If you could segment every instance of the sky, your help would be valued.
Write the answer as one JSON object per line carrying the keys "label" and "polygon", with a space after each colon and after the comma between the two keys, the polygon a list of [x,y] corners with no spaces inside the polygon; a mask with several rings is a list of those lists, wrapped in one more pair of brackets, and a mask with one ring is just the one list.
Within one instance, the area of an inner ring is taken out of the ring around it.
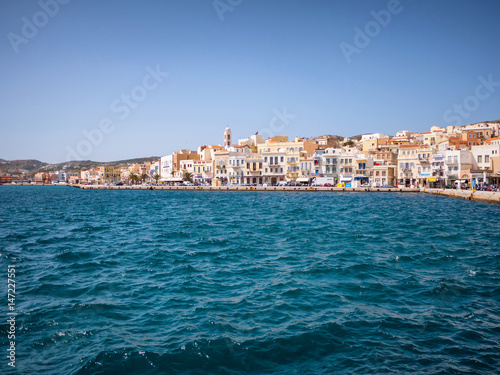
{"label": "sky", "polygon": [[36,159],[50,163],[78,160],[112,161],[139,157],[167,155],[182,148],[197,149],[199,145],[222,144],[225,126],[231,127],[234,143],[257,132],[265,136],[313,137],[328,134],[347,136],[377,132],[393,135],[399,130],[428,131],[431,126],[459,125],[500,119],[500,2],[496,0],[469,1],[453,0],[335,0],[119,0],[1,0],[0,8],[0,159]]}

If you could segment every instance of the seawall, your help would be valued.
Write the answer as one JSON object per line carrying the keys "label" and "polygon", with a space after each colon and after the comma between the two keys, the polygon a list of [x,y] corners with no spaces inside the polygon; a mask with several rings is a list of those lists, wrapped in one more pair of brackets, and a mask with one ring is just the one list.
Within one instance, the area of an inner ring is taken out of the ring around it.
{"label": "seawall", "polygon": [[411,192],[416,193],[421,191],[417,188],[364,188],[326,187],[298,186],[143,186],[139,185],[129,186],[114,186],[92,185],[71,185],[71,186],[84,189],[97,190],[186,190],[209,191],[268,191],[272,192],[275,191],[279,192],[286,191],[304,191],[327,192]]}
{"label": "seawall", "polygon": [[500,192],[477,191],[473,190],[447,189],[434,189],[422,188],[421,191],[428,194],[439,195],[457,198],[469,200],[486,202],[500,204]]}

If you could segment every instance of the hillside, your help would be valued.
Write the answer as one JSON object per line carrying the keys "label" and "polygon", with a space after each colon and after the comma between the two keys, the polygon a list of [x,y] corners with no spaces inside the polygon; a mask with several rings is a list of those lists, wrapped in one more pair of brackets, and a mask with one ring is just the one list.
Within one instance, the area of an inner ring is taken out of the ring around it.
{"label": "hillside", "polygon": [[0,170],[3,172],[7,172],[13,170],[25,170],[32,171],[43,167],[49,164],[36,160],[15,160],[9,161],[1,159],[0,162]]}
{"label": "hillside", "polygon": [[101,162],[88,160],[74,161],[52,164],[45,163],[37,160],[20,160],[6,161],[4,160],[0,161],[0,170],[3,172],[7,172],[17,170],[27,170],[31,176],[39,172],[52,172],[57,171],[76,172],[87,169],[94,168],[101,166],[105,166],[122,167],[131,164],[138,164],[149,161],[155,161],[161,158],[160,157],[152,156],[150,157],[146,157],[123,160],[108,162]]}

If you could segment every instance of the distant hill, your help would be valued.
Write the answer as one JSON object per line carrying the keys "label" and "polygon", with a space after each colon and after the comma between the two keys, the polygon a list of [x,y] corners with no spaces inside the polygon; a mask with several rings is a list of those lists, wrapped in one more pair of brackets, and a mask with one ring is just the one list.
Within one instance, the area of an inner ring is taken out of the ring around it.
{"label": "distant hill", "polygon": [[360,141],[362,137],[362,135],[356,135],[355,136],[347,137],[352,140]]}
{"label": "distant hill", "polygon": [[3,172],[7,172],[10,170],[26,170],[30,171],[38,169],[49,164],[36,160],[16,160],[8,161],[2,159],[0,162],[0,168]]}
{"label": "distant hill", "polygon": [[101,166],[123,167],[132,164],[137,164],[159,160],[161,158],[156,156],[152,156],[150,157],[146,157],[108,162],[100,162],[88,160],[74,161],[52,164],[45,163],[37,160],[18,160],[8,161],[4,160],[0,161],[0,170],[7,172],[10,170],[18,170],[20,169],[28,171],[30,175],[40,172],[52,172],[56,171],[77,172],[87,169],[94,168]]}

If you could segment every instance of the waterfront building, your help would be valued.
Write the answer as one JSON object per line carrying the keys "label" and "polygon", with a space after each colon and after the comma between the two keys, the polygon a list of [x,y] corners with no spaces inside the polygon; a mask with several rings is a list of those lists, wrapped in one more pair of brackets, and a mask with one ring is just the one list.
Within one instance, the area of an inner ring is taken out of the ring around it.
{"label": "waterfront building", "polygon": [[211,161],[199,160],[193,160],[193,181],[199,183],[206,183],[211,184],[213,176],[212,169],[213,165]]}
{"label": "waterfront building", "polygon": [[500,156],[496,156],[491,158],[491,167],[492,171],[490,175],[490,182],[491,184],[495,184],[500,187]]}
{"label": "waterfront building", "polygon": [[245,163],[244,176],[244,180],[245,184],[262,184],[263,182],[262,174],[263,170],[263,156],[260,154],[252,154],[246,157]]}
{"label": "waterfront building", "polygon": [[160,160],[156,160],[158,161],[155,161],[150,164],[149,173],[148,173],[151,178],[156,175],[160,175]]}
{"label": "waterfront building", "polygon": [[[373,159],[371,158],[369,153],[358,153],[355,158],[356,169],[354,173],[354,178],[353,182],[352,187],[358,187],[361,185],[369,182],[370,171],[373,166]],[[380,183],[387,186],[387,178]]]}
{"label": "waterfront building", "polygon": [[312,162],[310,176],[311,178],[318,177],[322,177],[323,175],[323,162],[322,155],[323,155],[325,151],[323,148],[320,148],[316,149],[312,157]]}
{"label": "waterfront building", "polygon": [[[93,183],[97,181],[99,177],[98,175],[98,171],[94,169],[88,169],[90,170],[85,170],[80,172],[81,181],[84,183]],[[37,179],[35,174],[35,180]]]}
{"label": "waterfront building", "polygon": [[171,154],[166,156],[161,157],[160,162],[160,172],[161,180],[164,181],[168,181],[172,178],[174,173],[173,160],[173,155]]}
{"label": "waterfront building", "polygon": [[432,176],[427,179],[429,187],[434,188],[440,188],[445,187],[446,183],[446,176],[445,172],[446,168],[445,161],[445,152],[437,152],[432,155],[431,167],[432,169]]}
{"label": "waterfront building", "polygon": [[273,150],[268,152],[267,151],[262,153],[263,163],[263,169],[262,174],[263,178],[263,182],[272,185],[276,185],[278,182],[286,180],[287,159],[287,154],[284,148],[273,148]]}
{"label": "waterfront building", "polygon": [[180,166],[180,162],[184,160],[200,160],[200,157],[197,152],[186,149],[182,149],[178,152],[175,152],[171,155],[173,155],[172,163],[173,169],[176,173],[181,169]]}
{"label": "waterfront building", "polygon": [[111,166],[101,166],[96,169],[96,170],[98,174],[98,181],[101,183],[110,183],[115,182],[120,180],[121,176],[121,170]]}
{"label": "waterfront building", "polygon": [[223,149],[221,150],[215,151],[213,161],[213,165],[214,177],[216,183],[220,182],[220,183],[224,184],[228,182],[228,175],[229,155],[229,151]]}
{"label": "waterfront building", "polygon": [[369,180],[369,184],[372,186],[380,186],[382,185],[397,186],[397,153],[392,151],[387,147],[382,147],[380,150],[370,151],[368,155],[368,160],[371,160],[371,165],[368,170]]}
{"label": "waterfront building", "polygon": [[231,145],[227,147],[228,154],[227,175],[229,183],[240,184],[244,184],[244,173],[245,161],[248,156],[252,154],[252,148],[248,145]]}
{"label": "waterfront building", "polygon": [[410,187],[424,186],[427,181],[427,178],[430,178],[432,173],[431,163],[432,157],[432,153],[431,149],[428,145],[420,144],[407,144],[399,146],[398,155],[398,185]]}
{"label": "waterfront building", "polygon": [[340,173],[339,166],[340,163],[339,156],[345,151],[341,148],[328,148],[319,153],[315,155],[320,155],[319,170],[319,176],[324,177],[333,177],[336,184]]}
{"label": "waterfront building", "polygon": [[338,182],[346,184],[346,186],[352,186],[355,180],[355,172],[357,168],[356,161],[358,154],[358,150],[355,148],[345,148],[343,149],[338,149],[337,155],[338,165],[337,169],[338,171]]}
{"label": "waterfront building", "polygon": [[470,172],[473,166],[473,159],[471,151],[467,149],[463,149],[459,150],[447,150],[445,153],[445,172],[447,184],[452,184],[456,182],[457,186],[460,187],[466,184],[470,183]]}
{"label": "waterfront building", "polygon": [[492,163],[492,158],[500,156],[500,145],[492,144],[485,144],[478,146],[472,146],[471,151],[473,158],[473,164],[471,174],[472,181],[472,185],[475,186],[491,183],[490,177],[493,172]]}
{"label": "waterfront building", "polygon": [[308,153],[303,153],[300,158],[300,166],[299,175],[297,179],[296,180],[297,183],[306,184],[304,183],[309,183],[311,179],[311,174],[313,170],[313,155],[307,154]]}
{"label": "waterfront building", "polygon": [[295,181],[299,175],[300,166],[299,166],[301,154],[305,153],[312,154],[318,148],[318,144],[314,140],[296,137],[293,141],[289,141],[288,136],[276,136],[266,140],[257,146],[258,152],[263,158],[265,152],[269,154],[278,152],[283,149],[286,154],[285,160],[286,162],[286,166],[284,170],[287,181]]}
{"label": "waterfront building", "polygon": [[194,159],[186,159],[184,160],[180,160],[179,163],[179,171],[174,175],[179,179],[184,180],[186,175],[186,174],[190,174],[193,178],[194,176],[194,162],[198,160]]}

